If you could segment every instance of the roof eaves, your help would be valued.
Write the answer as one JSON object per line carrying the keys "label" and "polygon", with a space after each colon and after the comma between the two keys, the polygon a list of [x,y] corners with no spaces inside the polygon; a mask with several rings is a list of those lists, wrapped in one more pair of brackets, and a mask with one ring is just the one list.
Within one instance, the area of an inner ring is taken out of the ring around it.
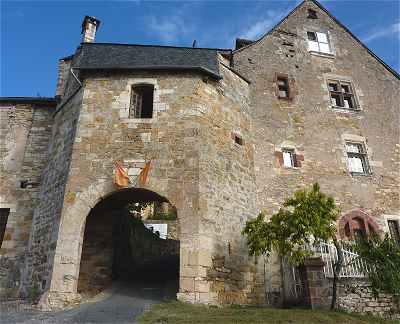
{"label": "roof eaves", "polygon": [[147,47],[151,47],[170,48],[181,49],[202,50],[211,50],[216,51],[227,52],[231,51],[231,49],[213,48],[190,47],[185,47],[166,45],[162,45],[142,44],[136,44],[116,43],[100,43],[95,42],[91,43],[81,43],[81,45],[88,46],[102,45],[119,46],[126,46]]}
{"label": "roof eaves", "polygon": [[47,104],[54,105],[54,107],[57,103],[57,99],[53,97],[0,97],[0,103],[23,103],[42,104]]}
{"label": "roof eaves", "polygon": [[148,66],[142,65],[144,66],[126,67],[84,67],[86,66],[74,67],[73,69],[88,71],[98,71],[105,70],[112,71],[110,70],[117,71],[121,71],[152,70],[181,71],[188,71],[192,70],[202,72],[216,79],[223,79],[220,75],[204,67],[200,66],[160,66],[153,66],[155,65]]}

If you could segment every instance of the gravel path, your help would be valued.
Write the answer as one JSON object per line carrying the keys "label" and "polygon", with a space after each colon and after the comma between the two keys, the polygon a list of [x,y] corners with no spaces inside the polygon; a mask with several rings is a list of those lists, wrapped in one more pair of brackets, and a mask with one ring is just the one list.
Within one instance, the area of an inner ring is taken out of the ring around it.
{"label": "gravel path", "polygon": [[152,305],[166,300],[173,299],[174,293],[174,284],[168,283],[136,284],[116,283],[108,290],[102,294],[101,300],[96,299],[67,310],[55,312],[42,312],[35,310],[8,307],[0,307],[0,323],[14,324],[27,323],[53,324],[54,323],[108,323],[116,324],[131,323],[136,323],[135,318],[146,310]]}

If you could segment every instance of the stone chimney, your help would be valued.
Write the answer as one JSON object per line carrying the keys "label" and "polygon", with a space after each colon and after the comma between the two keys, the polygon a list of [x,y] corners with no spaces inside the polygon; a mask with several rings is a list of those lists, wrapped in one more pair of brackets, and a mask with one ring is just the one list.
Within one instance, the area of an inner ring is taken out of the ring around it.
{"label": "stone chimney", "polygon": [[82,23],[82,29],[81,34],[83,35],[82,38],[82,42],[85,43],[90,42],[94,42],[97,28],[100,26],[100,21],[94,17],[89,16],[85,16],[85,17]]}

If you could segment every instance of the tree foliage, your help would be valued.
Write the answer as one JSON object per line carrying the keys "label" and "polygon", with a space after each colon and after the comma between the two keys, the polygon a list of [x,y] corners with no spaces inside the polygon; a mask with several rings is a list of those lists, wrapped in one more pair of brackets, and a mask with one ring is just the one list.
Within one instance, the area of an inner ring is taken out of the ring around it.
{"label": "tree foliage", "polygon": [[269,256],[272,251],[276,252],[281,256],[287,256],[294,264],[299,264],[303,263],[305,259],[311,255],[310,244],[315,244],[321,241],[328,241],[334,238],[336,233],[336,228],[334,224],[337,218],[338,211],[333,198],[321,192],[318,183],[315,183],[310,190],[304,190],[296,191],[293,196],[285,201],[282,208],[268,220],[265,219],[265,215],[261,213],[254,219],[248,220],[242,234],[246,235],[250,255],[258,256],[263,254]]}
{"label": "tree foliage", "polygon": [[367,274],[371,282],[373,294],[377,297],[380,292],[392,293],[399,301],[400,297],[400,246],[386,234],[384,238],[380,238],[378,235],[368,239],[364,238],[357,240],[355,246],[355,250],[363,261],[368,265],[367,270]]}

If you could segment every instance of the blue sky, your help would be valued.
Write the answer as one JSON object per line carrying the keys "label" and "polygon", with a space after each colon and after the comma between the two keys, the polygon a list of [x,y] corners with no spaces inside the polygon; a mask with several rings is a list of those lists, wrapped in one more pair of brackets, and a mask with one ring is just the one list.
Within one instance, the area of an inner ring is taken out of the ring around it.
{"label": "blue sky", "polygon": [[[0,96],[54,96],[57,74],[57,60],[73,53],[80,42],[80,28],[82,20],[85,15],[95,16],[103,22],[96,36],[96,42],[174,45],[179,46],[191,46],[193,39],[197,40],[198,47],[232,48],[236,37],[255,39],[267,31],[300,2],[298,1],[172,1],[145,1],[141,0],[104,2],[94,1],[15,1],[0,1],[1,21],[1,38],[0,49],[1,63]],[[324,6],[380,57],[395,70],[400,71],[399,55],[400,27],[400,1],[346,1],[341,1],[320,1]]]}

